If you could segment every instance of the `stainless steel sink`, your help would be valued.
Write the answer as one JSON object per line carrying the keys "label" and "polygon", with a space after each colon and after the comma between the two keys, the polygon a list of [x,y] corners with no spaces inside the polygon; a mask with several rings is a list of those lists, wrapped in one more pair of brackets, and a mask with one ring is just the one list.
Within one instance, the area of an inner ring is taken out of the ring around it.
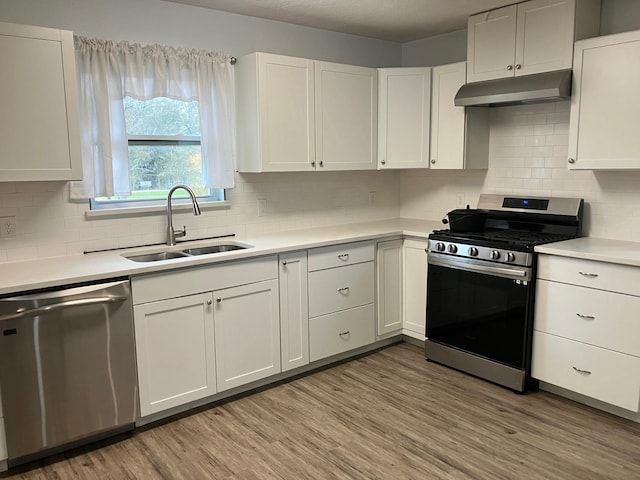
{"label": "stainless steel sink", "polygon": [[137,262],[150,262],[166,260],[171,259],[181,258],[185,258],[190,256],[186,254],[179,251],[166,251],[162,252],[144,254],[127,256],[125,257],[128,259]]}
{"label": "stainless steel sink", "polygon": [[151,253],[143,254],[125,255],[125,258],[137,262],[151,262],[182,258],[186,258],[194,256],[204,255],[244,249],[248,248],[249,246],[234,244],[219,244],[199,247],[195,247],[182,250],[173,250]]}
{"label": "stainless steel sink", "polygon": [[244,249],[248,247],[232,244],[224,244],[222,245],[218,245],[190,248],[181,251],[188,255],[202,255]]}

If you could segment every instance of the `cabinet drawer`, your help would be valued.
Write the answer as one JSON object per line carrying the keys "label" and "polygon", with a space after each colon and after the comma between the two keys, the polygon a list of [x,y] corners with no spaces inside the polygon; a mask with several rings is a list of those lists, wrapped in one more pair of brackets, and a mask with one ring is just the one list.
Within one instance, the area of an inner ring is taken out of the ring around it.
{"label": "cabinet drawer", "polygon": [[535,322],[535,329],[544,332],[636,356],[640,356],[640,320],[637,314],[640,309],[640,297],[626,295],[581,287],[543,280],[539,280],[537,284]]}
{"label": "cabinet drawer", "polygon": [[313,361],[373,343],[375,339],[374,308],[373,304],[367,305],[332,314],[310,319],[309,329],[310,347],[310,360]]}
{"label": "cabinet drawer", "polygon": [[314,317],[374,302],[374,262],[367,262],[354,265],[310,272],[308,280],[309,296],[309,317]]}
{"label": "cabinet drawer", "polygon": [[312,271],[334,267],[347,265],[374,260],[374,244],[371,242],[356,242],[311,249],[308,253],[308,270]]}
{"label": "cabinet drawer", "polygon": [[536,331],[533,340],[532,376],[540,380],[634,412],[638,411],[640,391],[640,358],[635,357]]}
{"label": "cabinet drawer", "polygon": [[622,293],[640,296],[640,268],[625,265],[548,255],[539,255],[537,277],[544,279]]}

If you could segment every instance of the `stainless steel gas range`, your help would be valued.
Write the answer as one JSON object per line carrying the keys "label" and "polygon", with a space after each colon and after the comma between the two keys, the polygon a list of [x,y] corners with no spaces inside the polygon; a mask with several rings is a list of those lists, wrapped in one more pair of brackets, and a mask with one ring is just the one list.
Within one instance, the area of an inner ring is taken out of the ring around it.
{"label": "stainless steel gas range", "polygon": [[527,197],[482,194],[476,209],[450,211],[450,229],[434,231],[429,237],[428,258],[426,332],[425,354],[428,359],[454,368],[521,392],[536,386],[536,381],[530,377],[531,351],[535,293],[536,261],[534,246],[581,236],[583,200],[576,198]]}

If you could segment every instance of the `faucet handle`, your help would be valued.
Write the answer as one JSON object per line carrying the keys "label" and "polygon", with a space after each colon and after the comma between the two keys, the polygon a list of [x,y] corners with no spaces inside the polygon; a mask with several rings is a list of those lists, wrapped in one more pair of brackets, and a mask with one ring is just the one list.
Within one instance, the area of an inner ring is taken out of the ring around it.
{"label": "faucet handle", "polygon": [[174,238],[180,238],[186,236],[187,231],[185,226],[184,225],[182,230],[176,230],[174,234]]}

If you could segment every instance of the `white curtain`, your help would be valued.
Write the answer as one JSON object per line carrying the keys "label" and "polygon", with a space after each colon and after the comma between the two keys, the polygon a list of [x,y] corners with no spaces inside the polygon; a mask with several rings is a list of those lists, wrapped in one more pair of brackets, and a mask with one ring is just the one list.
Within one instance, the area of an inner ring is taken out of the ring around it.
{"label": "white curtain", "polygon": [[123,99],[128,96],[141,100],[163,97],[186,101],[198,100],[201,135],[201,150],[203,170],[203,186],[210,188],[233,188],[235,180],[235,101],[233,68],[226,54],[156,45],[145,46],[123,42],[118,43],[75,36],[75,47],[79,84],[83,181],[71,183],[71,198],[89,198],[130,194],[128,151]]}

